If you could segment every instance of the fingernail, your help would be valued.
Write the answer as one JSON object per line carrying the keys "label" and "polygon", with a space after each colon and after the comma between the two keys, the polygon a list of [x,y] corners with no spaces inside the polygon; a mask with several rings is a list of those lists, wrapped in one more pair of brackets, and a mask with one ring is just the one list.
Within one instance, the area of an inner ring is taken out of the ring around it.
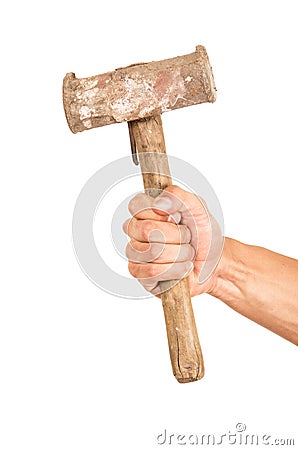
{"label": "fingernail", "polygon": [[172,201],[168,197],[162,196],[160,196],[155,200],[153,204],[153,208],[158,208],[156,209],[164,210],[166,211],[170,209],[172,205]]}
{"label": "fingernail", "polygon": [[175,224],[179,224],[181,219],[181,214],[178,212],[173,213],[175,214],[170,214],[168,218],[168,222],[174,222]]}
{"label": "fingernail", "polygon": [[191,261],[187,263],[186,268],[186,273],[188,274],[193,270],[194,266],[193,261],[192,263]]}

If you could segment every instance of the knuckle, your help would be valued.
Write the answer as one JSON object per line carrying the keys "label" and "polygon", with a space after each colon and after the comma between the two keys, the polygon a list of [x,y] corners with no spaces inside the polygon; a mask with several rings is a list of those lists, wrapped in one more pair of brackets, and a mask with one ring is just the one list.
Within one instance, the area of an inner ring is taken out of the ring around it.
{"label": "knuckle", "polygon": [[134,214],[135,204],[135,198],[134,198],[130,200],[128,205],[128,209],[130,213],[131,214],[133,215]]}
{"label": "knuckle", "polygon": [[149,263],[143,264],[134,263],[129,261],[128,265],[128,269],[131,275],[135,278],[140,279],[138,280],[155,278],[157,276],[158,272],[158,271],[157,267],[153,264]]}
{"label": "knuckle", "polygon": [[149,283],[149,286],[145,281],[141,280],[139,280],[140,284],[144,287],[143,288],[149,292],[150,292],[152,291],[152,287]]}
{"label": "knuckle", "polygon": [[127,257],[129,261],[132,261],[134,257],[134,248],[132,247],[131,240],[127,245],[125,250],[126,256]]}
{"label": "knuckle", "polygon": [[135,214],[138,208],[139,200],[139,194],[138,194],[130,200],[128,206],[129,212],[133,215]]}
{"label": "knuckle", "polygon": [[131,214],[134,215],[138,214],[141,211],[145,208],[148,207],[149,200],[147,195],[143,193],[140,193],[136,195],[129,201],[128,208]]}
{"label": "knuckle", "polygon": [[125,251],[126,256],[128,259],[129,261],[131,257],[131,246],[129,242],[126,246]]}
{"label": "knuckle", "polygon": [[128,265],[128,269],[130,273],[134,278],[138,278],[139,270],[138,265],[135,263],[129,262]]}
{"label": "knuckle", "polygon": [[127,224],[127,235],[130,237],[132,237],[135,224],[136,218],[135,220],[132,216],[132,218],[128,219]]}

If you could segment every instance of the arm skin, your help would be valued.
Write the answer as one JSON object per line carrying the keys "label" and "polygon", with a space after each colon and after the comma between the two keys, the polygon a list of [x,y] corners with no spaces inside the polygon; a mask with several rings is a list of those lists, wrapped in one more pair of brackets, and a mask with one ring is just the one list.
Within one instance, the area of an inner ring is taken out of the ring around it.
{"label": "arm skin", "polygon": [[[207,293],[219,299],[234,310],[297,345],[298,345],[298,261],[260,247],[247,245],[229,238],[219,239],[219,228],[207,209],[203,200],[177,186],[170,186],[155,200],[144,194],[139,194],[131,200],[129,208],[133,218],[126,221],[123,227],[131,239],[127,247],[130,273],[140,281],[145,288],[156,296],[160,296],[158,281],[166,279],[175,279],[188,276],[191,296]],[[210,257],[213,269],[206,280],[198,281],[203,265]],[[209,250],[213,241],[221,244],[217,259]]]}
{"label": "arm skin", "polygon": [[214,283],[209,293],[219,299],[239,313],[290,341],[298,346],[298,261],[294,259],[281,255],[260,247],[247,245],[226,237],[222,256],[214,275]]}

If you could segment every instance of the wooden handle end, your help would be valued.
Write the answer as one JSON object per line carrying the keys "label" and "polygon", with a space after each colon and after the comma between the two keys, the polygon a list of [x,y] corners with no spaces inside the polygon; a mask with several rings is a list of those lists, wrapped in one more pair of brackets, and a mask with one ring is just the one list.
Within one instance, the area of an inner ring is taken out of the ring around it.
{"label": "wooden handle end", "polygon": [[186,383],[199,380],[204,376],[204,365],[202,352],[198,336],[191,300],[188,283],[188,279],[184,278],[171,287],[174,282],[161,282],[162,290],[167,289],[161,295],[164,312],[171,362],[174,375],[179,383]]}

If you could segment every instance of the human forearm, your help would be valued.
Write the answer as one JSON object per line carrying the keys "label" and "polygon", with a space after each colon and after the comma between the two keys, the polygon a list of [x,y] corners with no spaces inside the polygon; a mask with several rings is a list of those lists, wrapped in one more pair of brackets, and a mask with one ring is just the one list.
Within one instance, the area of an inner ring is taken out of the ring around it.
{"label": "human forearm", "polygon": [[298,345],[298,261],[270,251],[260,247],[246,245],[230,238],[226,238],[222,257],[215,274],[213,286],[209,293],[221,300],[236,311],[281,336]]}
{"label": "human forearm", "polygon": [[[225,238],[224,249],[221,256],[222,238],[219,227],[216,227],[206,207],[200,198],[176,186],[170,186],[156,199],[140,193],[130,201],[129,208],[133,218],[124,223],[124,230],[131,239],[127,247],[130,273],[139,280],[146,289],[156,295],[160,294],[160,281],[176,279],[185,276],[192,266],[188,279],[191,295],[195,296],[206,292],[220,299],[236,311],[298,345],[298,261],[259,247],[246,245],[232,239]],[[206,262],[212,270],[217,263],[214,274],[203,282],[199,282],[201,273]]]}

